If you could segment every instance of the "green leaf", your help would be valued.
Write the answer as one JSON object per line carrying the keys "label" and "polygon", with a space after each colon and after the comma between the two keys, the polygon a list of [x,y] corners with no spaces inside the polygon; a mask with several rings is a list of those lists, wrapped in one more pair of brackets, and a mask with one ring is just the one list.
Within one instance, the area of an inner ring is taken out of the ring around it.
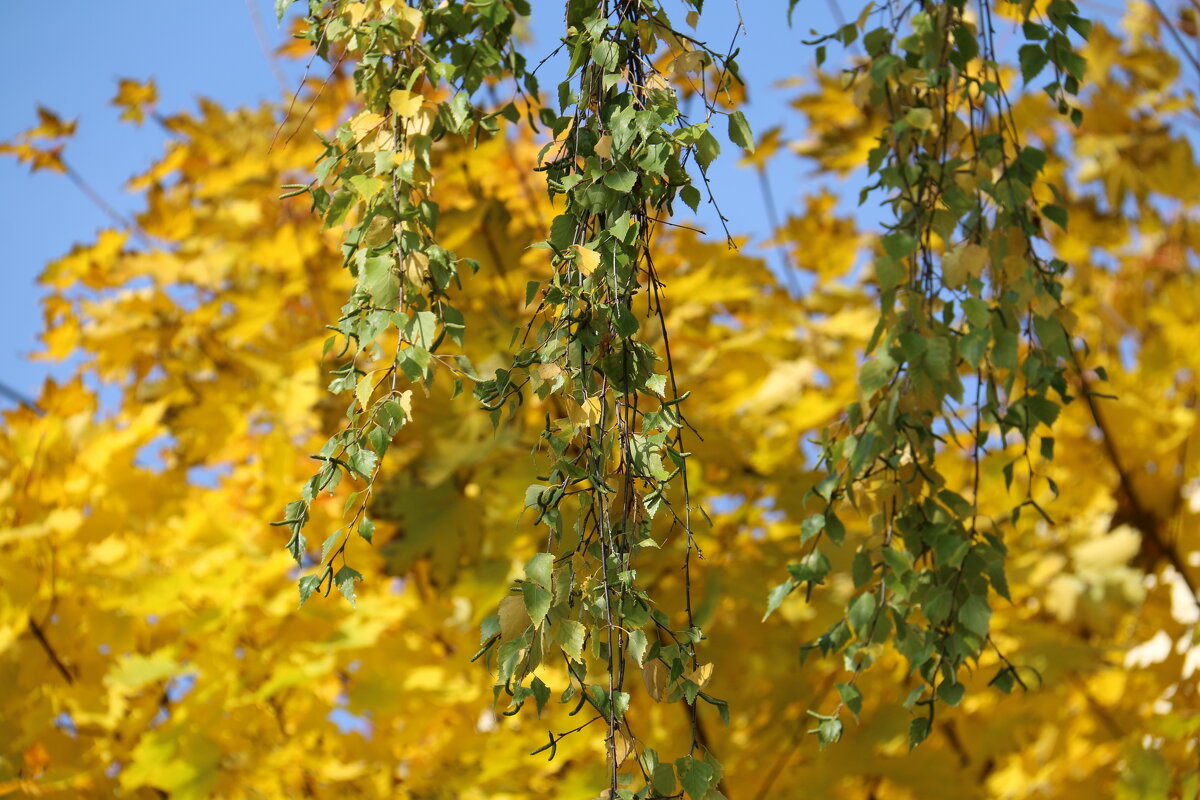
{"label": "green leaf", "polygon": [[538,715],[542,713],[545,706],[551,695],[551,692],[548,686],[535,675],[530,684],[530,688],[533,694],[536,704]]}
{"label": "green leaf", "polygon": [[644,666],[644,660],[646,652],[648,648],[648,638],[642,629],[636,629],[629,633],[629,652],[633,656],[639,667]]}
{"label": "green leaf", "polygon": [[551,224],[549,241],[556,250],[563,251],[567,250],[573,242],[577,231],[578,221],[573,215],[563,214],[555,217]]}
{"label": "green leaf", "polygon": [[680,197],[694,212],[698,212],[698,207],[701,200],[701,195],[698,189],[694,186],[689,184],[680,190]]}
{"label": "green leaf", "polygon": [[277,15],[277,21],[280,23],[288,8],[295,0],[275,0],[275,11]]}
{"label": "green leaf", "polygon": [[1026,44],[1019,49],[1019,62],[1022,75],[1025,85],[1033,80],[1045,67],[1049,61],[1049,57],[1044,49],[1036,44]]}
{"label": "green leaf", "polygon": [[728,122],[728,134],[730,141],[740,146],[749,153],[753,153],[755,149],[754,137],[747,119],[741,111],[737,111],[729,115]]}
{"label": "green leaf", "polygon": [[352,607],[356,607],[355,582],[363,580],[363,576],[358,572],[349,566],[342,566],[334,576],[334,583],[346,599],[351,603]]}
{"label": "green leaf", "polygon": [[537,553],[525,566],[524,571],[527,579],[546,589],[551,588],[554,559],[552,553]]}
{"label": "green leaf", "polygon": [[818,584],[822,583],[831,570],[831,564],[826,556],[819,550],[813,550],[797,563],[788,565],[788,571],[793,581],[797,584],[811,583]]}
{"label": "green leaf", "polygon": [[964,626],[970,631],[981,637],[987,635],[991,613],[986,598],[981,595],[971,595],[959,610],[958,617]]}
{"label": "green leaf", "polygon": [[535,627],[541,624],[550,608],[552,597],[550,591],[534,583],[524,582],[521,587],[527,611]]}
{"label": "green leaf", "polygon": [[909,732],[909,742],[910,750],[915,748],[921,744],[929,735],[931,728],[930,720],[926,717],[920,717],[913,720],[910,725]]}
{"label": "green leaf", "polygon": [[825,527],[826,523],[826,517],[822,514],[813,514],[803,521],[801,527],[801,543],[802,545],[822,531]]}
{"label": "green leaf", "polygon": [[299,607],[302,607],[312,594],[312,593],[318,589],[322,581],[322,575],[311,575],[300,578],[298,584],[300,599]]}
{"label": "green leaf", "polygon": [[937,692],[938,698],[948,705],[953,707],[958,705],[961,701],[965,693],[965,687],[961,683],[944,680],[939,686]]}
{"label": "green leaf", "polygon": [[707,171],[708,167],[720,153],[720,144],[710,131],[706,130],[700,136],[696,145],[696,159],[702,170]]}
{"label": "green leaf", "polygon": [[371,480],[375,469],[378,463],[378,457],[376,453],[366,448],[359,447],[353,450],[350,454],[347,461],[352,470],[365,480]]}
{"label": "green leaf", "polygon": [[783,601],[796,587],[795,583],[791,578],[783,583],[775,587],[769,594],[767,609],[763,617],[764,622]]}
{"label": "green leaf", "polygon": [[582,658],[582,650],[586,639],[587,629],[582,623],[574,620],[564,620],[560,625],[558,632],[558,641],[564,652],[572,659],[577,661]]}
{"label": "green leaf", "polygon": [[934,379],[943,380],[951,376],[951,343],[947,338],[938,337],[926,340],[925,371]]}
{"label": "green leaf", "polygon": [[616,170],[605,173],[603,181],[604,185],[616,192],[626,194],[632,191],[637,179],[637,173],[632,171],[620,170]]}
{"label": "green leaf", "polygon": [[358,534],[369,543],[372,542],[375,529],[375,525],[373,521],[364,516],[360,521],[358,528]]}
{"label": "green leaf", "polygon": [[860,371],[859,382],[865,396],[869,398],[890,382],[892,369],[895,365],[891,358],[882,356],[865,363]]}
{"label": "green leaf", "polygon": [[854,556],[852,563],[852,579],[855,587],[859,588],[866,585],[871,579],[874,569],[870,556],[865,551],[859,551]]}
{"label": "green leaf", "polygon": [[384,183],[381,179],[362,175],[357,175],[349,178],[349,183],[364,200],[368,202],[383,189]]}
{"label": "green leaf", "polygon": [[843,702],[853,715],[857,719],[861,710],[863,698],[862,693],[853,684],[839,683],[835,685]]}
{"label": "green leaf", "polygon": [[369,296],[376,307],[386,309],[395,309],[399,300],[399,281],[393,269],[394,261],[392,255],[368,257],[364,263],[363,270],[360,276],[360,283]]}
{"label": "green leaf", "polygon": [[620,55],[618,45],[614,42],[606,40],[602,40],[594,43],[591,51],[592,59],[606,70],[611,71],[616,70]]}
{"label": "green leaf", "polygon": [[690,800],[702,800],[712,784],[716,776],[712,768],[708,763],[690,756],[685,756],[676,760],[675,765],[679,777],[679,781]]}
{"label": "green leaf", "polygon": [[889,256],[897,261],[902,261],[916,250],[918,243],[916,239],[908,234],[898,232],[887,235],[881,240],[885,251]]}
{"label": "green leaf", "polygon": [[905,281],[908,276],[908,271],[902,261],[890,256],[883,256],[875,260],[874,269],[877,281],[882,292],[886,292],[898,286]]}
{"label": "green leaf", "polygon": [[845,529],[844,525],[836,515],[831,513],[826,516],[825,525],[825,531],[828,538],[834,545],[839,546],[844,542],[845,536]]}
{"label": "green leaf", "polygon": [[672,765],[668,763],[658,763],[653,768],[651,780],[651,784],[655,792],[660,796],[667,797],[676,793],[676,782],[674,769]]}
{"label": "green leaf", "polygon": [[877,602],[875,596],[869,592],[858,595],[851,603],[847,615],[851,628],[860,639],[865,635],[866,629],[874,615],[877,608]]}
{"label": "green leaf", "polygon": [[1068,228],[1068,213],[1065,208],[1053,204],[1042,206],[1042,212],[1045,217],[1053,222],[1057,225],[1065,232]]}

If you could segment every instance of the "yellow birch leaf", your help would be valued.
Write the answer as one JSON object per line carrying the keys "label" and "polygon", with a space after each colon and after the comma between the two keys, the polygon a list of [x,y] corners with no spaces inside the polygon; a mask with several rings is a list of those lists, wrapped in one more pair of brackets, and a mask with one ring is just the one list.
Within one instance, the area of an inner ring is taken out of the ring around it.
{"label": "yellow birch leaf", "polygon": [[423,26],[423,18],[419,10],[406,5],[397,3],[396,8],[396,24],[403,39],[410,41],[415,40],[421,33]]}
{"label": "yellow birch leaf", "polygon": [[715,666],[711,663],[706,663],[684,675],[685,679],[694,683],[702,689],[708,684],[711,679]]}
{"label": "yellow birch leaf", "polygon": [[375,387],[374,382],[374,372],[368,372],[359,379],[355,388],[355,395],[363,411],[368,410],[370,399]]}
{"label": "yellow birch leaf", "polygon": [[956,288],[963,285],[970,278],[979,278],[982,274],[987,261],[988,253],[987,249],[974,243],[956,248],[944,255],[942,265],[943,281],[948,288]]}
{"label": "yellow birch leaf", "polygon": [[578,245],[571,246],[575,252],[575,263],[584,275],[590,275],[599,265],[600,259],[600,255],[596,250]]}
{"label": "yellow birch leaf", "polygon": [[500,642],[504,643],[513,640],[522,634],[531,622],[523,598],[519,596],[509,595],[500,600],[498,612],[500,625]]}
{"label": "yellow birch leaf", "polygon": [[646,663],[643,669],[643,680],[649,695],[657,702],[661,701],[665,690],[667,674],[665,667],[660,660],[655,659]]}
{"label": "yellow birch leaf", "polygon": [[349,127],[356,139],[361,139],[373,131],[379,128],[383,123],[384,119],[381,115],[371,112],[363,111],[351,118],[349,122]]}
{"label": "yellow birch leaf", "polygon": [[705,55],[702,51],[694,50],[682,53],[678,56],[673,63],[673,68],[675,76],[679,78],[685,78],[691,73],[701,71],[706,64]]}
{"label": "yellow birch leaf", "polygon": [[348,4],[344,12],[348,19],[351,26],[356,27],[361,24],[366,14],[366,7],[365,3],[359,2]]}
{"label": "yellow birch leaf", "polygon": [[611,158],[612,154],[612,137],[606,134],[601,136],[594,147],[594,151],[597,156],[604,159]]}
{"label": "yellow birch leaf", "polygon": [[392,90],[389,96],[389,106],[399,116],[405,118],[411,118],[417,115],[421,108],[424,99],[422,95],[403,89]]}
{"label": "yellow birch leaf", "polygon": [[404,262],[405,275],[410,282],[418,285],[422,283],[428,273],[429,258],[425,253],[418,251],[412,251],[405,255]]}
{"label": "yellow birch leaf", "polygon": [[618,729],[616,733],[615,750],[616,762],[619,767],[634,750],[634,744],[632,740],[624,731]]}

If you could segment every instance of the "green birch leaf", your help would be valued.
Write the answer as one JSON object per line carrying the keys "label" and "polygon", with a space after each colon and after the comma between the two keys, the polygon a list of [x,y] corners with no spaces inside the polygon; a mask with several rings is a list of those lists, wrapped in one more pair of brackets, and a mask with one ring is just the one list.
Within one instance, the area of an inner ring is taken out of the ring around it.
{"label": "green birch leaf", "polygon": [[534,583],[524,582],[521,587],[526,609],[535,627],[541,624],[549,610],[552,598],[550,591]]}
{"label": "green birch leaf", "polygon": [[741,111],[736,111],[728,117],[728,133],[730,141],[738,145],[751,154],[755,151],[754,137],[747,119]]}

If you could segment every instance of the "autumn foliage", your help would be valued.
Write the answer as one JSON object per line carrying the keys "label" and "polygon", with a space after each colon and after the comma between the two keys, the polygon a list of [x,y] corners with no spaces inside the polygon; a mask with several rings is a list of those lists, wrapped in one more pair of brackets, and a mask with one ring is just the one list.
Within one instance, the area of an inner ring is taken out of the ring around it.
{"label": "autumn foliage", "polygon": [[[198,109],[152,117],[168,134],[165,153],[130,183],[146,201],[132,228],[105,230],[44,268],[44,359],[76,358],[77,375],[4,415],[0,455],[0,793],[66,797],[588,798],[609,786],[603,721],[565,737],[592,716],[556,700],[571,681],[562,664],[546,663],[556,696],[512,717],[491,656],[476,659],[489,616],[505,627],[508,590],[547,543],[526,490],[544,477],[549,420],[587,418],[589,407],[531,393],[494,420],[448,370],[397,395],[407,423],[391,442],[370,496],[347,480],[309,506],[309,530],[336,531],[357,502],[374,523],[351,547],[355,608],[333,593],[298,606],[296,580],[325,559],[317,535],[295,562],[275,521],[316,469],[309,456],[346,423],[347,399],[326,392],[331,372],[347,362],[327,341],[351,290],[340,225],[326,226],[306,193],[280,199],[280,185],[305,185],[326,145],[314,137],[361,112],[348,69],[308,79],[298,105],[313,105],[305,120],[279,106]],[[1131,5],[1117,30],[1096,24],[1086,45],[1087,83],[1069,103],[1083,112],[1078,128],[1037,90],[1013,96],[1012,126],[1047,156],[1030,208],[1054,207],[1036,232],[1065,264],[1063,304],[1072,319],[1069,401],[1026,443],[1005,439],[978,473],[969,458],[941,462],[944,487],[991,509],[1033,504],[986,522],[1008,551],[1003,581],[993,577],[982,649],[928,706],[903,644],[865,640],[871,670],[808,646],[839,621],[870,579],[857,555],[878,545],[890,478],[877,478],[860,510],[844,513],[845,544],[817,551],[829,562],[818,591],[770,595],[812,549],[805,526],[822,504],[811,492],[826,476],[813,453],[864,394],[862,360],[880,315],[879,236],[838,211],[832,194],[794,190],[776,237],[805,289],[794,292],[765,261],[684,227],[659,226],[650,251],[662,291],[662,330],[642,320],[642,337],[655,348],[668,330],[674,376],[687,399],[689,490],[698,508],[689,587],[681,570],[679,530],[638,554],[637,580],[682,629],[684,607],[704,633],[697,666],[681,679],[632,652],[626,682],[638,742],[618,736],[619,759],[644,759],[646,742],[670,765],[657,796],[694,796],[683,759],[692,740],[721,763],[709,795],[730,797],[1194,797],[1200,782],[1200,455],[1196,403],[1200,382],[1200,247],[1194,217],[1200,166],[1192,145],[1196,79],[1171,55],[1161,18],[1141,3]],[[547,134],[497,118],[498,134],[437,141],[426,191],[440,205],[437,245],[479,266],[459,269],[455,301],[468,329],[460,350],[482,377],[511,366],[514,340],[539,312],[529,287],[547,280],[546,236],[567,200],[549,198],[537,162]],[[775,148],[796,148],[823,174],[843,177],[867,163],[885,119],[860,90],[827,75],[804,81],[794,103],[809,125],[804,142],[765,133],[747,167],[769,170]],[[43,110],[38,126],[3,148],[38,169],[65,170],[74,126]],[[145,121],[153,85],[122,84],[123,118]],[[819,748],[812,711],[845,719],[840,742]],[[986,256],[963,245],[948,267],[978,278]],[[671,687],[690,682],[719,703],[666,703]],[[916,717],[931,719],[927,739],[909,752]],[[968,435],[939,429],[945,451]],[[563,626],[563,649],[585,647]]]}

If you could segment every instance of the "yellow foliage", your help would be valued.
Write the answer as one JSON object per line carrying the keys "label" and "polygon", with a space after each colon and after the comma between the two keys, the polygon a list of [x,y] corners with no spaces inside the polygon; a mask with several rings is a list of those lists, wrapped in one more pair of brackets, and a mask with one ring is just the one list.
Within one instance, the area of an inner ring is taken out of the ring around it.
{"label": "yellow foliage", "polygon": [[[593,796],[604,769],[600,736],[565,737],[553,762],[527,754],[579,721],[551,703],[541,718],[496,716],[487,669],[469,659],[479,646],[478,622],[499,607],[502,641],[525,629],[525,603],[502,589],[541,544],[520,502],[537,469],[528,449],[545,425],[597,425],[603,406],[530,401],[499,431],[446,381],[401,399],[412,424],[395,441],[373,506],[376,548],[358,548],[359,606],[313,600],[298,611],[292,565],[270,520],[311,471],[308,458],[347,410],[320,390],[339,356],[322,348],[348,287],[335,241],[299,199],[278,201],[276,188],[313,163],[317,145],[297,135],[286,148],[267,149],[278,125],[270,109],[231,112],[208,106],[165,120],[179,140],[134,184],[148,195],[138,226],[157,244],[131,248],[128,231],[106,231],[45,269],[46,356],[78,356],[80,378],[44,386],[38,406],[5,414],[0,452],[0,791],[45,796],[524,798]],[[656,257],[681,391],[693,391],[687,421],[698,430],[692,491],[714,523],[698,527],[697,618],[711,638],[691,679],[731,705],[729,727],[701,702],[697,724],[727,767],[728,797],[1139,797],[1195,785],[1200,725],[1194,584],[1200,579],[1200,453],[1195,406],[1200,377],[1200,284],[1194,214],[1197,164],[1185,134],[1164,117],[1179,98],[1147,43],[1097,31],[1092,64],[1100,73],[1079,135],[1044,142],[1059,173],[1073,175],[1069,226],[1053,242],[1073,263],[1067,289],[1090,365],[1106,367],[1109,383],[1085,377],[1055,432],[1053,463],[1031,455],[1038,499],[1056,520],[979,520],[1007,545],[1011,602],[996,600],[992,638],[1027,687],[1005,695],[987,685],[1002,664],[993,650],[982,656],[959,708],[940,710],[932,737],[910,755],[905,734],[913,712],[899,705],[917,681],[894,652],[872,651],[879,664],[858,683],[868,701],[837,747],[817,750],[806,709],[834,710],[842,665],[811,654],[800,664],[795,645],[826,630],[851,594],[852,545],[873,536],[871,504],[847,523],[848,546],[828,552],[837,579],[809,605],[795,599],[760,625],[767,589],[796,555],[805,494],[818,476],[803,447],[858,397],[858,365],[876,316],[876,301],[854,273],[866,240],[825,194],[812,197],[776,234],[815,285],[797,298],[784,293],[763,262],[682,229],[662,238]],[[437,153],[443,236],[482,267],[462,281],[468,352],[481,372],[502,366],[514,330],[528,321],[524,289],[550,262],[526,243],[542,239],[554,211],[529,178],[539,143],[500,135],[471,150],[448,140]],[[800,105],[814,125],[801,149],[835,172],[859,166],[880,120],[824,79]],[[692,721],[662,699],[672,678],[648,660],[629,715],[645,741],[686,742]],[[1015,273],[998,244],[951,245],[948,284],[982,275],[988,262]],[[682,607],[683,579],[671,555],[638,567],[669,608]],[[313,504],[313,529],[336,530],[350,487]],[[336,80],[316,102],[313,119],[326,128],[346,104]],[[69,135],[72,125],[46,117],[17,155],[36,164],[34,138]],[[996,507],[1009,498],[999,466],[981,475],[977,492]],[[366,408],[391,365],[369,364],[354,399]],[[379,114],[359,112],[352,129],[389,150]],[[1019,109],[1046,140],[1057,130],[1050,108]],[[958,492],[975,493],[969,463],[946,470]],[[585,275],[599,267],[599,253],[579,245],[573,261]],[[119,398],[102,410],[96,379],[119,388]]]}

